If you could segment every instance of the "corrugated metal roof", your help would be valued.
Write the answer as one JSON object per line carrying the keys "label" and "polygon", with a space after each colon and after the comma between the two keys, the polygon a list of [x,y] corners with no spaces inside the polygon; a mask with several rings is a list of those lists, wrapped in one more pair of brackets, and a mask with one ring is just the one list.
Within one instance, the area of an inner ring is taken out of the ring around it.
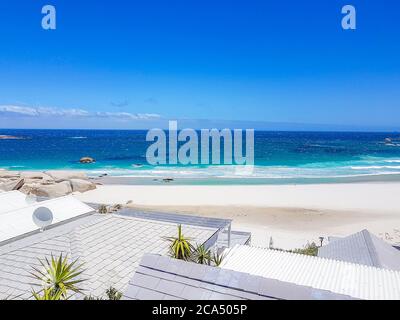
{"label": "corrugated metal roof", "polygon": [[400,299],[400,272],[368,266],[340,261],[279,251],[247,246],[235,246],[234,248],[225,250],[226,256],[221,266],[223,268],[238,271],[250,273],[250,274],[325,290],[361,299],[389,299],[396,300]]}
{"label": "corrugated metal roof", "polygon": [[319,247],[318,256],[325,258],[350,262],[360,264],[395,270],[400,270],[400,251],[394,248],[389,244],[375,236],[367,230],[362,230],[362,231],[343,238],[336,238],[327,245],[320,248]]}
{"label": "corrugated metal roof", "polygon": [[32,216],[35,210],[40,207],[45,207],[51,210],[53,214],[53,223],[57,223],[66,220],[95,211],[90,207],[72,196],[63,197],[37,203],[23,207],[0,214],[0,242],[8,240],[39,229],[33,221]]}
{"label": "corrugated metal roof", "polygon": [[147,300],[164,299],[173,300],[253,300],[287,300],[291,299],[308,300],[345,300],[352,298],[326,291],[275,280],[254,276],[247,273],[233,271],[211,266],[198,264],[152,254],[146,254],[142,259],[124,294],[124,299]]}

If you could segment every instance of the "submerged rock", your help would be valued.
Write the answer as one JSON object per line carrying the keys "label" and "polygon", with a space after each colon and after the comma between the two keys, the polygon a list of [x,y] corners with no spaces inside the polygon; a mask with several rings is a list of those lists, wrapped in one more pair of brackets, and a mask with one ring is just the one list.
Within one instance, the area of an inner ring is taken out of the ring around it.
{"label": "submerged rock", "polygon": [[22,140],[26,138],[23,137],[13,136],[9,135],[0,135],[0,140]]}
{"label": "submerged rock", "polygon": [[87,164],[94,163],[95,161],[96,160],[90,157],[83,157],[80,159],[80,163]]}

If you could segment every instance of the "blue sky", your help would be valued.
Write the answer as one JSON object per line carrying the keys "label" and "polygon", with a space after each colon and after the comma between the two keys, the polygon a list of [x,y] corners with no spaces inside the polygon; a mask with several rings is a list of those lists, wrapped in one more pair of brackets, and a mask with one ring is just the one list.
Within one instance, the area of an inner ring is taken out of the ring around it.
{"label": "blue sky", "polygon": [[[0,127],[49,128],[142,128],[157,125],[166,119],[189,119],[192,126],[202,126],[202,119],[215,120],[222,126],[234,121],[251,126],[251,121],[266,122],[310,124],[343,125],[348,127],[400,129],[400,4],[398,0],[338,1],[307,0],[299,1],[241,0],[195,1],[189,0],[147,1],[107,0],[98,1],[58,0],[2,0],[0,6]],[[41,7],[46,4],[54,4],[57,10],[57,30],[47,32],[41,28]],[[341,27],[341,7],[346,4],[353,4],[357,10],[357,31],[344,31]]]}

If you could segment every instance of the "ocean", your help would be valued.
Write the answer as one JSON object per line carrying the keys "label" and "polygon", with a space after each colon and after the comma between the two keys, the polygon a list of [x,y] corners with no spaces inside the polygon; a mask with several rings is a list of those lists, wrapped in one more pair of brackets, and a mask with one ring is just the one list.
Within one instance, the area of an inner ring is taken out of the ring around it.
{"label": "ocean", "polygon": [[[152,166],[148,165],[145,156],[147,147],[152,143],[145,141],[146,131],[110,130],[21,130],[1,129],[0,135],[16,136],[23,139],[0,139],[0,168],[11,170],[19,170],[77,169],[86,171],[92,176],[106,174],[110,176],[133,177],[152,180],[170,178],[189,183],[264,183],[306,183],[351,181],[400,179],[400,133],[358,133],[336,132],[273,132],[255,131],[255,165],[253,170],[233,165],[206,166],[202,165],[190,166],[176,165]],[[79,158],[89,156],[96,159],[96,164],[79,164]]]}

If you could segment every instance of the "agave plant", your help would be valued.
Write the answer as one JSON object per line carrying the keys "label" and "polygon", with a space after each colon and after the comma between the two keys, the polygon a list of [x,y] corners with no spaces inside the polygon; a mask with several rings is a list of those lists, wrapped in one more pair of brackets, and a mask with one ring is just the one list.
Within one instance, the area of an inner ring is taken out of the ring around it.
{"label": "agave plant", "polygon": [[209,265],[212,259],[210,250],[205,249],[205,246],[203,245],[199,245],[201,246],[197,246],[196,249],[193,254],[193,261],[199,264],[205,264]]}
{"label": "agave plant", "polygon": [[190,242],[191,238],[186,238],[182,233],[182,227],[180,224],[178,227],[178,236],[176,237],[167,237],[166,239],[171,242],[170,248],[171,254],[171,256],[177,259],[185,260],[189,260],[192,254],[193,249],[193,245]]}
{"label": "agave plant", "polygon": [[216,265],[215,266],[219,267],[222,263],[225,257],[226,256],[222,253],[220,253],[216,252],[213,256],[212,258],[212,262]]}
{"label": "agave plant", "polygon": [[54,291],[53,289],[49,287],[44,287],[41,292],[37,292],[39,293],[33,291],[32,293],[35,300],[62,300],[62,292],[60,291]]}
{"label": "agave plant", "polygon": [[68,256],[63,257],[62,253],[57,259],[51,254],[51,260],[47,259],[39,261],[44,270],[34,267],[33,266],[34,272],[30,272],[32,276],[43,283],[43,287],[41,291],[37,292],[33,291],[33,297],[38,300],[64,300],[68,299],[68,293],[71,291],[77,293],[82,293],[81,289],[77,287],[77,284],[81,283],[84,279],[78,279],[82,272],[82,265],[76,266],[77,260],[70,263],[68,261]]}

